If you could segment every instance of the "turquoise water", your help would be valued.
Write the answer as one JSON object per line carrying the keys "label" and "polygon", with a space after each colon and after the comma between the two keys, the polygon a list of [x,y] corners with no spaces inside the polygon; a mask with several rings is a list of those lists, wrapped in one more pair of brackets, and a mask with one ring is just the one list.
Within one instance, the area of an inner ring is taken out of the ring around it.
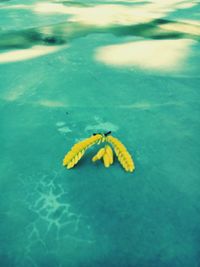
{"label": "turquoise water", "polygon": [[[199,123],[200,109],[199,105],[200,59],[200,6],[198,1],[55,1],[44,2],[43,1],[0,1],[0,107],[1,117],[0,136],[1,140],[0,183],[0,267],[95,267],[99,266],[118,267],[200,267],[200,212]],[[62,159],[74,143],[90,136],[95,132],[105,132],[109,130],[124,143],[134,158],[136,169],[134,173],[126,173],[115,159],[114,165],[107,169],[100,163],[94,164],[90,161],[96,150],[90,149],[74,170],[68,170],[62,167]]]}

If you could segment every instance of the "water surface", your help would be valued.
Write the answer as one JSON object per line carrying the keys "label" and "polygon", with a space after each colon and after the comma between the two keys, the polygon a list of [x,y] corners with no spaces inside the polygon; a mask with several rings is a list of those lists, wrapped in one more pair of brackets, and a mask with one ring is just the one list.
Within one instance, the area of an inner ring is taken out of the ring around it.
{"label": "water surface", "polygon": [[[200,6],[198,1],[180,1],[176,0],[164,1],[35,1],[12,0],[0,2],[0,110],[1,114],[0,135],[1,140],[0,183],[0,267],[96,267],[100,266],[131,267],[200,267],[199,238],[200,227],[199,180],[199,135],[200,29]],[[100,164],[92,164],[91,159],[96,150],[91,148],[77,167],[69,171],[62,167],[62,159],[74,143],[96,132],[105,132],[109,130],[127,146],[135,161],[136,171],[131,174],[124,172],[117,161],[107,170]]]}

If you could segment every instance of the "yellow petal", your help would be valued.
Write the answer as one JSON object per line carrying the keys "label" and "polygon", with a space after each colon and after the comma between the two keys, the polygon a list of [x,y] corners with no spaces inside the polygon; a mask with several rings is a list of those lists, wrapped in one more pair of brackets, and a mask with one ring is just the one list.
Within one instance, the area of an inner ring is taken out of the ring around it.
{"label": "yellow petal", "polygon": [[110,165],[110,161],[108,156],[106,152],[103,157],[104,165],[107,169]]}
{"label": "yellow petal", "polygon": [[109,158],[110,164],[114,163],[113,162],[113,153],[112,149],[108,144],[106,147],[106,152]]}
{"label": "yellow petal", "polygon": [[101,148],[97,153],[92,159],[93,163],[94,162],[101,159],[103,156],[105,152],[105,148]]}

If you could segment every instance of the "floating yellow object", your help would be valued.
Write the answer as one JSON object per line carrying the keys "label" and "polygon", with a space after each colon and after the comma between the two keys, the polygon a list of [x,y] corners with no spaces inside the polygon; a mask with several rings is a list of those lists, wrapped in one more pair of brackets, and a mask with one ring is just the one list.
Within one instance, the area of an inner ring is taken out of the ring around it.
{"label": "floating yellow object", "polygon": [[100,134],[96,134],[98,135],[91,136],[91,137],[84,140],[74,145],[71,149],[66,155],[63,160],[63,166],[66,166],[68,170],[69,169],[74,167],[82,157],[87,149],[93,145],[97,143],[102,140],[102,135]]}
{"label": "floating yellow object", "polygon": [[117,156],[119,161],[123,167],[127,172],[133,172],[133,171],[135,168],[133,160],[131,156],[124,145],[116,138],[112,136],[108,136],[106,140],[108,142],[112,144],[114,148],[114,150]]}
{"label": "floating yellow object", "polygon": [[[116,138],[112,136],[107,136],[112,132],[109,132],[105,134],[94,134],[90,137],[74,145],[64,158],[63,162],[63,166],[66,166],[68,170],[69,169],[74,167],[83,156],[86,150],[90,147],[96,144],[104,143],[104,142],[108,143],[104,146],[106,147],[100,148],[100,149],[92,159],[93,162],[95,162],[102,159],[105,167],[108,168],[111,164],[112,166],[114,160],[113,159],[114,155],[113,154],[113,149],[120,163],[124,169],[128,172],[133,172],[135,168],[135,166],[132,158],[130,154],[127,150],[125,146]],[[111,146],[108,144],[111,144],[113,148],[112,150]]]}
{"label": "floating yellow object", "polygon": [[105,153],[105,148],[101,148],[97,153],[92,159],[93,163],[94,162],[101,159],[101,157],[102,159]]}
{"label": "floating yellow object", "polygon": [[92,159],[93,163],[94,162],[98,160],[103,159],[104,165],[107,169],[112,163],[113,165],[113,153],[112,148],[108,145],[104,146],[106,147],[100,149],[97,153]]}
{"label": "floating yellow object", "polygon": [[112,148],[108,145],[105,146],[106,155],[108,156],[109,166],[113,164],[113,152]]}

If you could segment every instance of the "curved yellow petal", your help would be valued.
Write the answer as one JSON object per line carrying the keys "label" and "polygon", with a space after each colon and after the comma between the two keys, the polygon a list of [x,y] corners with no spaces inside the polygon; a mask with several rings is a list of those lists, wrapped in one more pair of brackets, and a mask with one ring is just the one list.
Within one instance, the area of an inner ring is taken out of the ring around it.
{"label": "curved yellow petal", "polygon": [[107,153],[106,152],[103,156],[104,165],[107,169],[110,165],[110,161],[109,157]]}
{"label": "curved yellow petal", "polygon": [[103,135],[99,134],[98,134],[90,137],[74,145],[71,149],[65,156],[63,160],[63,165],[68,167],[67,168],[69,169],[75,166],[82,157],[87,149],[93,145],[99,142],[103,137]]}
{"label": "curved yellow petal", "polygon": [[107,142],[111,143],[114,148],[114,150],[117,156],[120,163],[125,170],[131,172],[135,169],[135,166],[133,160],[131,156],[124,145],[116,138],[112,136],[109,136],[106,138]]}
{"label": "curved yellow petal", "polygon": [[68,162],[67,169],[73,168],[74,164],[72,161],[69,163]]}
{"label": "curved yellow petal", "polygon": [[106,145],[106,152],[109,158],[110,164],[113,164],[113,153],[112,148],[108,145]]}
{"label": "curved yellow petal", "polygon": [[101,159],[103,156],[105,152],[105,148],[101,148],[97,153],[92,159],[93,163],[94,162]]}

